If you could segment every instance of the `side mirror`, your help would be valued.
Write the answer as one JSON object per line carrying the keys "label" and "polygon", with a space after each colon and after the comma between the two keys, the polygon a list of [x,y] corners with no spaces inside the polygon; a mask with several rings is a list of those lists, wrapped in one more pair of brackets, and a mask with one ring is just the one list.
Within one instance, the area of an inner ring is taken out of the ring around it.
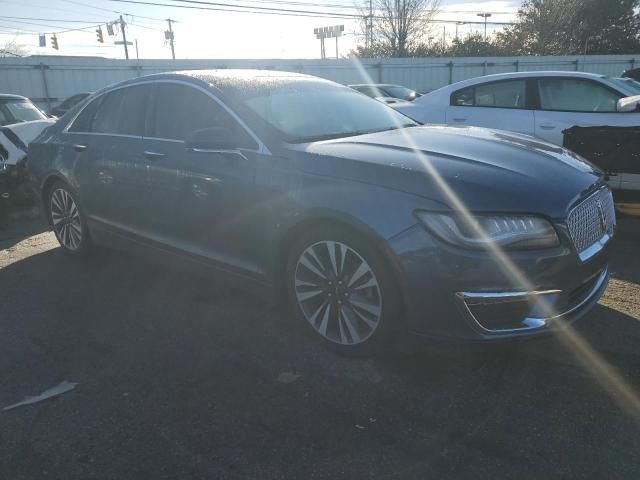
{"label": "side mirror", "polygon": [[417,97],[417,93],[415,92],[411,92],[406,98],[407,101],[412,101],[416,99]]}
{"label": "side mirror", "polygon": [[625,113],[638,111],[640,104],[640,95],[635,96],[627,97],[618,100],[617,105],[617,111],[621,113]]}
{"label": "side mirror", "polygon": [[228,150],[238,148],[237,136],[233,130],[223,127],[215,127],[213,128],[201,129],[190,133],[185,140],[185,148],[193,150]]}

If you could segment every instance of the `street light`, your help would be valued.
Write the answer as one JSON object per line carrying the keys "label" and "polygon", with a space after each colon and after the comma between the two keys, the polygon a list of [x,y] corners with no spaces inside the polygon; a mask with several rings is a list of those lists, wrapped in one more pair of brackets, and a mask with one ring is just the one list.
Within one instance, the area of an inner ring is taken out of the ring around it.
{"label": "street light", "polygon": [[485,18],[484,19],[484,39],[486,42],[487,30],[487,18],[491,17],[493,15],[490,13],[478,13],[477,16]]}
{"label": "street light", "polygon": [[455,35],[455,39],[458,40],[458,27],[467,23],[463,21],[457,21],[456,24]]}

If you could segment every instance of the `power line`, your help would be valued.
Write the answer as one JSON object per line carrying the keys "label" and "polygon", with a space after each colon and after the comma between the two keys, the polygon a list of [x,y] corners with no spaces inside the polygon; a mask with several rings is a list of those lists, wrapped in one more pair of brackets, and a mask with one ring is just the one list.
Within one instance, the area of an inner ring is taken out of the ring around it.
{"label": "power line", "polygon": [[[287,16],[298,16],[320,18],[333,18],[360,19],[364,16],[357,14],[353,14],[333,12],[323,12],[307,10],[287,9],[272,7],[264,7],[223,3],[199,1],[200,0],[172,0],[181,3],[198,4],[196,5],[179,5],[137,0],[108,0],[114,2],[167,7],[202,10],[223,11],[241,13],[264,14]],[[444,20],[428,19],[429,23],[446,23],[456,24],[457,20]],[[491,25],[512,25],[512,22],[487,22]],[[466,24],[480,24],[484,25],[484,22],[472,21],[467,21]],[[377,19],[382,19],[387,17],[373,16]],[[240,8],[245,10],[238,10]]]}
{"label": "power line", "polygon": [[108,12],[120,14],[128,16],[141,18],[155,21],[159,21],[164,23],[166,19],[163,19],[133,14],[121,11],[115,10],[99,7],[93,5],[87,4],[74,0],[62,0],[64,1],[73,4],[86,7]]}
{"label": "power line", "polygon": [[[40,18],[28,17],[6,16],[0,15],[0,18],[7,19],[12,19],[21,20],[29,20],[48,21],[64,23],[86,23],[95,24],[97,23],[99,24],[103,21],[95,20],[68,20],[62,19]],[[21,23],[28,23],[26,22],[18,22]]]}

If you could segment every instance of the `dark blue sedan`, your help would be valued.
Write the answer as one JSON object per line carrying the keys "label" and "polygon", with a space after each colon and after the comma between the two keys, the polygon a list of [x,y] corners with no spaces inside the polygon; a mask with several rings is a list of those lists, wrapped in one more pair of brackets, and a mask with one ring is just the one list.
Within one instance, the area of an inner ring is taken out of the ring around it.
{"label": "dark blue sedan", "polygon": [[355,352],[378,348],[397,332],[406,331],[426,336],[464,340],[494,340],[536,335],[563,327],[589,310],[602,294],[608,281],[607,248],[615,229],[615,216],[610,192],[598,170],[566,150],[517,134],[476,128],[422,127],[381,103],[335,83],[308,76],[277,72],[223,70],[160,74],[130,80],[101,90],[66,114],[29,146],[30,173],[55,233],[65,253],[83,255],[95,245],[106,245],[157,256],[208,272],[275,298],[284,294],[303,322],[332,347]]}

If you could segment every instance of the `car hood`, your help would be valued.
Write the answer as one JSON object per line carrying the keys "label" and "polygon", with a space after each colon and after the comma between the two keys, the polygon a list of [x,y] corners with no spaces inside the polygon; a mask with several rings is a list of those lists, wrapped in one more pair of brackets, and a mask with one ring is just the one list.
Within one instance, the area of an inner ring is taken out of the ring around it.
{"label": "car hood", "polygon": [[[527,136],[509,132],[472,127],[427,126],[402,129],[306,144],[298,146],[317,161],[306,161],[303,168],[310,172],[376,184],[418,195],[444,203],[454,210],[463,205],[470,210],[475,211],[540,213],[552,218],[564,218],[571,204],[602,181],[602,173],[584,159],[564,149]],[[317,159],[318,155],[325,157],[322,162]]]}

